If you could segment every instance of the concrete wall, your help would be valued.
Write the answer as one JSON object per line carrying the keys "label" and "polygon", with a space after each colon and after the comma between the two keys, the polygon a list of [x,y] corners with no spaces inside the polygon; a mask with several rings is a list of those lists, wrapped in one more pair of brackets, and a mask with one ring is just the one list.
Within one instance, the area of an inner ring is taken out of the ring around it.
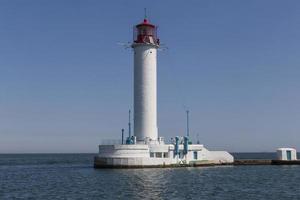
{"label": "concrete wall", "polygon": [[98,157],[117,158],[125,157],[128,158],[150,157],[149,149],[148,145],[99,145],[99,152]]}
{"label": "concrete wall", "polygon": [[287,151],[290,151],[291,153],[291,160],[297,160],[297,153],[296,149],[292,148],[281,148],[277,149],[277,159],[280,160],[288,160],[287,155]]}
{"label": "concrete wall", "polygon": [[157,46],[149,44],[135,44],[132,46],[134,49],[134,135],[136,136],[138,141],[142,141],[147,137],[153,140],[157,140],[158,135],[157,122]]}
{"label": "concrete wall", "polygon": [[233,163],[234,161],[234,159],[232,155],[225,151],[209,151],[208,158],[208,160],[212,160],[216,162],[217,163]]}
{"label": "concrete wall", "polygon": [[[99,153],[95,160],[95,165],[100,166],[116,166],[131,167],[154,166],[165,166],[177,164],[190,164],[197,161],[202,161],[206,161],[213,164],[232,163],[234,158],[227,152],[223,151],[209,151],[201,145],[196,144],[194,145],[189,145],[188,152],[186,155],[181,158],[177,154],[174,158],[174,145],[170,144],[164,144],[160,145],[158,144],[146,145],[137,144],[133,145],[99,145]],[[180,145],[178,150],[183,151],[183,145]],[[197,160],[194,157],[194,152],[197,152]],[[154,157],[150,157],[150,152],[153,153]],[[158,152],[162,157],[156,157]],[[162,154],[167,153],[165,158]]]}

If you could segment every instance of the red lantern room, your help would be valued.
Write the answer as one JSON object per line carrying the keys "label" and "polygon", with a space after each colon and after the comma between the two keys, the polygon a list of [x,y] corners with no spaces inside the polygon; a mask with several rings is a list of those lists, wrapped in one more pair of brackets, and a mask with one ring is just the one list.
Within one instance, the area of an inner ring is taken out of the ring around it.
{"label": "red lantern room", "polygon": [[149,23],[147,19],[145,18],[143,22],[139,24],[134,27],[134,35],[133,37],[134,43],[138,44],[141,43],[148,44],[159,45],[159,40],[157,37],[157,26],[154,25]]}

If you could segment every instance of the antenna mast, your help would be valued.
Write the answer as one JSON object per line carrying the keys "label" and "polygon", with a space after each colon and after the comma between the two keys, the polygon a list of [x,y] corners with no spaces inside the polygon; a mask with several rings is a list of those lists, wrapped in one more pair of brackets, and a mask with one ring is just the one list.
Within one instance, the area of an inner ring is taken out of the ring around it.
{"label": "antenna mast", "polygon": [[144,10],[144,19],[147,19],[147,11],[145,7]]}
{"label": "antenna mast", "polygon": [[186,113],[187,117],[186,115],[187,119],[187,137],[189,137],[189,110],[186,110]]}
{"label": "antenna mast", "polygon": [[129,110],[129,118],[128,127],[129,129],[128,128],[129,134],[129,138],[131,138],[131,110]]}

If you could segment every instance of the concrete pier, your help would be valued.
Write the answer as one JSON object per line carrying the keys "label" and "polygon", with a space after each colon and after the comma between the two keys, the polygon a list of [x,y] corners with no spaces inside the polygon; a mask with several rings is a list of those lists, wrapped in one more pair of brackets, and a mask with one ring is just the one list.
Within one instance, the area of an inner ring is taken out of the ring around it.
{"label": "concrete pier", "polygon": [[233,165],[270,165],[272,164],[272,160],[268,159],[238,159],[234,161]]}
{"label": "concrete pier", "polygon": [[258,165],[300,165],[300,160],[288,161],[277,160],[265,159],[240,159],[236,160],[232,163],[222,163],[210,161],[206,160],[208,161],[202,160],[204,161],[189,162],[189,164],[184,163],[180,164],[172,164],[152,165],[108,165],[100,159],[96,157],[95,156],[94,167],[97,168],[165,168],[186,167],[197,167],[218,166],[224,165],[231,166],[240,166],[245,165],[243,166],[248,166],[253,165],[251,166]]}
{"label": "concrete pier", "polygon": [[300,160],[272,160],[272,165],[300,165]]}
{"label": "concrete pier", "polygon": [[233,165],[300,165],[300,160],[280,160],[262,159],[239,159],[234,161]]}

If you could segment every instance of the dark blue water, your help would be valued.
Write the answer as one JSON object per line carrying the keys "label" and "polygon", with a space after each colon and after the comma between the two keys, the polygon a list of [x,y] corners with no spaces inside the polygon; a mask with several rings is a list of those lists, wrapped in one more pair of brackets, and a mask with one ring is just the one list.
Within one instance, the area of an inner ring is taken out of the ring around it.
{"label": "dark blue water", "polygon": [[[0,199],[91,199],[204,199],[226,199],[239,199],[244,200],[251,199],[300,199],[300,166],[233,166],[211,167],[187,168],[143,169],[93,169],[93,154],[27,154],[25,155],[0,155]],[[239,158],[272,158],[273,154],[233,154]]]}

